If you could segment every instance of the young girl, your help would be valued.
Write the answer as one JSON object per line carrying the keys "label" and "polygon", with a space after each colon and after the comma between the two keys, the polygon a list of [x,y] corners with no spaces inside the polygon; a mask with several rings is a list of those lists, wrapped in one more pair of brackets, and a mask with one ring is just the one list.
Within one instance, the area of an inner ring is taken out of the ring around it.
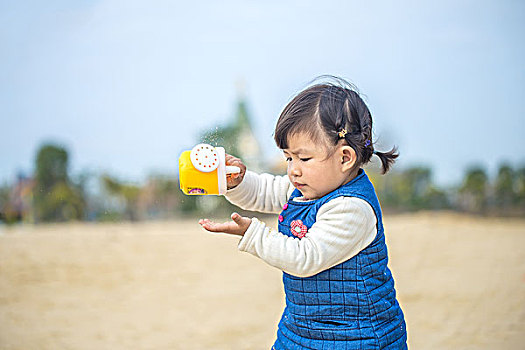
{"label": "young girl", "polygon": [[384,174],[398,156],[394,149],[386,153],[374,151],[372,139],[372,119],[368,107],[349,84],[341,80],[336,84],[324,83],[311,86],[297,95],[285,108],[278,119],[274,136],[278,147],[282,149],[288,163],[287,176],[259,175],[248,171],[240,159],[227,155],[227,164],[239,166],[242,170],[239,175],[228,180],[227,199],[243,209],[278,214],[278,230],[271,229],[255,218],[247,218],[233,212],[231,222],[216,223],[206,219],[198,221],[202,227],[211,232],[223,232],[242,236],[238,249],[257,256],[269,264],[283,271],[283,280],[286,297],[286,306],[278,326],[277,337],[272,349],[405,349],[407,336],[403,313],[396,299],[393,277],[387,265],[388,259],[380,206],[373,186],[362,168],[375,153],[381,160]]}

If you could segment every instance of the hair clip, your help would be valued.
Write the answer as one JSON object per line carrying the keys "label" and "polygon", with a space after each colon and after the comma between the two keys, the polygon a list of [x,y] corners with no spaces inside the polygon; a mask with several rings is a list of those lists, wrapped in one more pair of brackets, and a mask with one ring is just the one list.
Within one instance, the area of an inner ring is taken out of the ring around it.
{"label": "hair clip", "polygon": [[342,130],[338,132],[338,135],[340,139],[344,138],[347,133],[347,130],[343,128]]}
{"label": "hair clip", "polygon": [[369,140],[368,139],[365,143],[365,147],[369,147],[371,145],[371,141]]}

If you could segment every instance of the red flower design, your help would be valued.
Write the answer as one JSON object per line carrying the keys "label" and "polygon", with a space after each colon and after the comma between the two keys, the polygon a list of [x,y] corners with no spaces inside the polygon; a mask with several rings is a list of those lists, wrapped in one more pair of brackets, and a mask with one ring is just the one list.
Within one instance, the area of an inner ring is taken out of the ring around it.
{"label": "red flower design", "polygon": [[295,220],[291,222],[291,231],[293,235],[299,238],[301,238],[305,237],[306,233],[307,233],[308,229],[303,223],[301,220]]}

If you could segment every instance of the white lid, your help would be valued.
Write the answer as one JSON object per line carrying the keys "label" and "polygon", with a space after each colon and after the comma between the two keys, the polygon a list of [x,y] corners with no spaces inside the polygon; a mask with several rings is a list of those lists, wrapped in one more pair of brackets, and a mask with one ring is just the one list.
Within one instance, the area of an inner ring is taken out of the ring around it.
{"label": "white lid", "polygon": [[190,154],[190,158],[193,165],[196,169],[202,172],[210,172],[215,170],[219,165],[219,154],[216,149],[212,145],[202,143],[195,146],[192,150]]}

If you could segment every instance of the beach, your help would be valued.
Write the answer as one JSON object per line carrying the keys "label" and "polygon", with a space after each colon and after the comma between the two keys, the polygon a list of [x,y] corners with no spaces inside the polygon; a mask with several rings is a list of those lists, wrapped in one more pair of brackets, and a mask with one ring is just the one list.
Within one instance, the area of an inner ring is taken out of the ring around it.
{"label": "beach", "polygon": [[[205,232],[197,223],[197,218],[179,220],[131,223],[79,223],[3,226],[0,230],[0,349],[18,350],[43,349],[269,349],[275,338],[276,329],[284,304],[280,271],[252,256],[237,250],[238,237]],[[454,213],[423,212],[414,214],[385,215],[384,221],[389,252],[389,264],[394,276],[398,299],[405,314],[410,349],[523,349],[525,330],[525,219],[473,217]],[[274,228],[276,219],[265,219]]]}

